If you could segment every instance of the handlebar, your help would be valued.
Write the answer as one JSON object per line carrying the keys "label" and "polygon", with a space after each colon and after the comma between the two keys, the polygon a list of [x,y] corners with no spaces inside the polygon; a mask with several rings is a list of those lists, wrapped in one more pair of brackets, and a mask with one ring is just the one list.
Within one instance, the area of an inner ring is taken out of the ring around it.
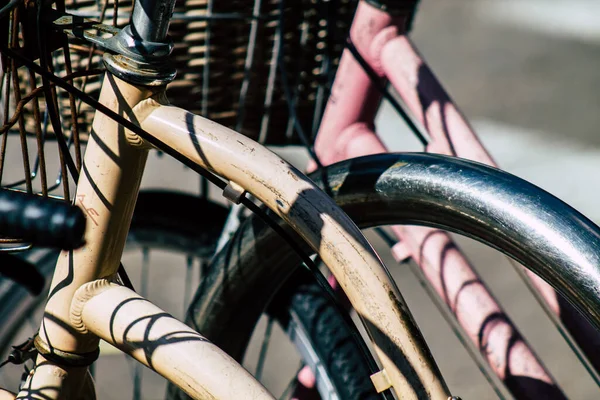
{"label": "handlebar", "polygon": [[0,235],[18,238],[37,246],[54,247],[65,249],[72,249],[80,247],[84,242],[83,238],[86,224],[85,215],[79,207],[57,200],[5,189],[0,189]]}

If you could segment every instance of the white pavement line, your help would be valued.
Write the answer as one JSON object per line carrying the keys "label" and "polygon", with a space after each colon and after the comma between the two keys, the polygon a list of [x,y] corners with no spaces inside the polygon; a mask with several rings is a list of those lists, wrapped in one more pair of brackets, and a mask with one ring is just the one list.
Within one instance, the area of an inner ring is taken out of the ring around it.
{"label": "white pavement line", "polygon": [[510,25],[544,34],[561,38],[573,39],[596,44],[600,44],[600,1],[594,0],[489,0],[478,3],[478,14],[482,18],[496,23]]}

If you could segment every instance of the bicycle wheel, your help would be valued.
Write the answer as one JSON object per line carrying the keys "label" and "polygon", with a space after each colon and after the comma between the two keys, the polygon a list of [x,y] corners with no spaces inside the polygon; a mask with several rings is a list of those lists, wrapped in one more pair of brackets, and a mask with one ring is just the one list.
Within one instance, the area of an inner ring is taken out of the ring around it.
{"label": "bicycle wheel", "polygon": [[[181,317],[190,297],[190,286],[200,279],[191,279],[187,271],[170,264],[165,269],[161,261],[177,261],[189,267],[191,259],[205,261],[212,255],[227,213],[225,207],[201,198],[169,192],[140,192],[123,260],[137,289],[175,315]],[[367,399],[375,395],[369,379],[369,371],[359,349],[352,340],[343,319],[328,298],[306,276],[300,275],[298,280],[304,284],[294,287],[293,296],[280,297],[281,305],[285,304],[285,313],[273,311],[269,321],[277,321],[287,339],[281,341],[296,348],[298,363],[317,370],[316,389],[322,399]],[[134,364],[128,364],[125,357],[103,345],[101,356],[95,368],[99,398],[121,398],[129,389],[134,398],[157,398],[157,393],[164,394],[165,381],[157,375]],[[33,334],[46,296],[32,297],[20,286],[5,280],[0,282],[0,346],[4,359],[10,345],[18,344]],[[45,277],[51,278],[57,253],[42,250],[29,254]],[[22,369],[6,367],[2,370],[1,387],[16,388]],[[294,381],[298,367],[294,366],[283,383],[273,381],[281,377],[265,376],[276,388]],[[140,252],[142,260],[158,257],[158,263],[148,262],[137,272],[134,258],[140,258]],[[122,371],[131,370],[132,383],[123,384]],[[164,269],[158,280],[152,269]],[[171,297],[183,291],[183,301]],[[177,284],[184,290],[172,289]],[[259,357],[259,363],[264,365],[264,358]],[[115,395],[111,387],[118,388]],[[194,214],[188,210],[198,210]]]}
{"label": "bicycle wheel", "polygon": [[[360,158],[336,164],[311,176],[316,182],[327,179],[325,188],[361,227],[406,223],[441,228],[465,235],[499,250],[530,268],[549,281],[590,320],[598,327],[600,298],[597,293],[600,235],[599,229],[583,216],[559,200],[531,184],[495,169],[471,162],[427,154],[388,154]],[[195,295],[190,313],[190,323],[235,358],[242,359],[257,320],[273,295],[290,277],[301,263],[297,255],[290,251],[281,238],[256,218],[250,218],[241,227],[225,249],[218,254],[204,278],[204,284]],[[544,398],[544,386],[539,388],[540,398]]]}

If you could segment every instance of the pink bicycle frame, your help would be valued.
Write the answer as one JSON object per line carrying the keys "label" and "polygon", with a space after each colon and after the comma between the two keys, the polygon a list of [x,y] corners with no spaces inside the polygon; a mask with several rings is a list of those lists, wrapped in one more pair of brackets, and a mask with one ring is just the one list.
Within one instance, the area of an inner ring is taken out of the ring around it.
{"label": "pink bicycle frame", "polygon": [[[480,350],[494,372],[506,385],[516,398],[565,398],[562,392],[475,271],[446,232],[421,227],[394,226],[393,230],[399,241],[393,248],[394,257],[399,261],[412,257],[441,298],[445,302],[475,346]],[[405,25],[406,15],[394,16],[371,2],[361,1],[358,6],[350,32],[350,39],[356,49],[382,81],[387,78],[397,91],[415,120],[423,126],[431,137],[426,151],[462,157],[495,166],[494,161],[483,147],[470,126],[421,57],[406,35]],[[326,165],[349,158],[371,154],[385,152],[385,147],[374,132],[374,118],[382,97],[380,92],[348,49],[343,53],[315,144],[315,151],[322,163]],[[596,369],[600,369],[599,337],[591,326],[569,305],[560,299],[551,287],[535,275],[528,272],[533,284],[554,314],[560,318]]]}

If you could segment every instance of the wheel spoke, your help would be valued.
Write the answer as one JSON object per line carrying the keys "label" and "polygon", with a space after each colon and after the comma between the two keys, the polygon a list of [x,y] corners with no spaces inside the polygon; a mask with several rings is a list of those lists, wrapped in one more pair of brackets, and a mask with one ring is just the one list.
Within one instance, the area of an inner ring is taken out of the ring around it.
{"label": "wheel spoke", "polygon": [[273,318],[269,316],[262,343],[258,361],[257,364],[255,376],[257,380],[261,381],[265,361],[268,348],[272,331],[273,322],[274,322]]}
{"label": "wheel spoke", "polygon": [[[148,247],[143,247],[142,252],[141,284],[140,293],[142,297],[147,297],[148,286],[149,264],[150,260],[149,249]],[[135,361],[133,375],[134,373],[133,382],[134,386],[133,391],[133,399],[137,400],[141,399],[141,392],[142,376],[143,370],[141,365]]]}
{"label": "wheel spoke", "polygon": [[32,315],[30,315],[27,319],[29,326],[34,332],[37,331],[39,327],[39,323],[36,318]]}
{"label": "wheel spoke", "polygon": [[193,256],[189,255],[186,261],[186,275],[184,291],[184,296],[183,300],[184,308],[184,316],[187,310],[187,306],[191,296],[192,281],[193,269],[194,260]]}
{"label": "wheel spoke", "polygon": [[141,394],[142,372],[142,367],[137,361],[134,365],[134,383],[133,396],[133,400],[140,400],[141,398]]}
{"label": "wheel spoke", "polygon": [[143,298],[147,296],[148,284],[148,278],[149,260],[150,256],[149,255],[149,248],[145,246],[142,250],[142,260],[141,279],[141,283],[140,294]]}

